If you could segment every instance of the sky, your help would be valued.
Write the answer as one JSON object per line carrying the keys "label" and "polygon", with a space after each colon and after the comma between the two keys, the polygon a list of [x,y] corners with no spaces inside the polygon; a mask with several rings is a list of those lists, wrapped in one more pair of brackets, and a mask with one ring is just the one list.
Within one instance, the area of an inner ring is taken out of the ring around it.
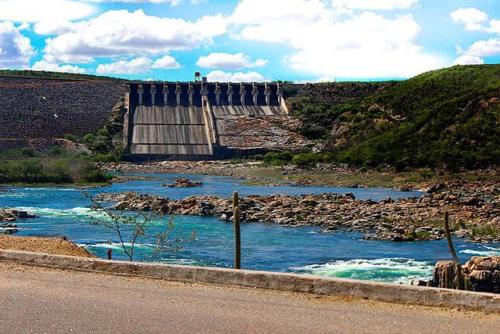
{"label": "sky", "polygon": [[300,82],[405,79],[426,71],[461,64],[500,64],[500,0],[139,0],[0,0],[0,69],[27,69],[103,75],[133,79],[178,81],[193,80],[195,72],[200,72],[211,81],[259,81],[286,80]]}

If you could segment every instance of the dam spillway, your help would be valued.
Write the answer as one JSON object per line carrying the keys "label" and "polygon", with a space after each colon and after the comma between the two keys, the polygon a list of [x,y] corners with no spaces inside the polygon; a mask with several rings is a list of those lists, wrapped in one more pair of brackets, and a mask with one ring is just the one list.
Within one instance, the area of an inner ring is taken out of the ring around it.
{"label": "dam spillway", "polygon": [[126,98],[126,112],[124,126],[124,142],[127,154],[135,159],[173,158],[193,160],[231,157],[236,153],[235,147],[240,147],[249,152],[258,152],[261,145],[245,145],[245,143],[253,140],[253,134],[246,133],[239,127],[267,124],[265,119],[286,117],[287,111],[283,98],[280,83],[210,83],[202,82],[150,82],[130,83]]}

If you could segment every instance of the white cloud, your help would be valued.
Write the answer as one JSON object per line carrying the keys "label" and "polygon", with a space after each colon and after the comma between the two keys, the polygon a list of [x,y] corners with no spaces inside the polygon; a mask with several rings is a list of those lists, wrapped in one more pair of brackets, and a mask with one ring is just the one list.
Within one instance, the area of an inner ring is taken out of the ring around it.
{"label": "white cloud", "polygon": [[471,55],[479,56],[480,57],[484,57],[496,55],[500,54],[500,39],[491,39],[487,40],[481,40],[474,43],[469,47],[465,53]]}
{"label": "white cloud", "polygon": [[146,57],[140,57],[127,61],[123,60],[112,63],[106,64],[99,64],[96,70],[96,73],[101,74],[141,74],[149,71],[153,63],[152,60]]}
{"label": "white cloud", "polygon": [[87,17],[95,12],[95,8],[91,5],[76,1],[66,0],[0,0],[0,20],[5,20],[17,22],[31,22],[49,21],[73,20]]}
{"label": "white cloud", "polygon": [[183,50],[196,48],[212,42],[212,38],[226,32],[226,21],[222,15],[206,16],[193,22],[180,19],[163,18],[146,15],[141,9],[130,13],[126,10],[119,10],[106,12],[90,20],[72,24],[69,31],[47,40],[45,51],[47,61],[84,63],[93,61],[95,57],[106,57],[126,55],[142,56],[166,53],[172,50]]}
{"label": "white cloud", "polygon": [[[476,8],[461,8],[451,13],[451,16],[454,22],[464,24],[465,29],[471,31],[479,31],[487,33],[500,34],[500,20],[496,19],[489,20],[488,14]],[[459,57],[455,60],[455,64],[460,64],[464,65],[471,64],[482,64],[485,62],[484,57],[496,56],[500,55],[500,39],[496,38],[485,40],[480,40],[475,42],[468,48],[464,51],[460,46],[458,49]]]}
{"label": "white cloud", "polygon": [[37,34],[42,35],[56,35],[65,33],[71,31],[73,27],[73,23],[69,21],[61,20],[54,20],[50,21],[45,21],[39,22],[34,25],[34,30]]}
{"label": "white cloud", "polygon": [[175,58],[169,55],[166,55],[158,59],[152,64],[151,68],[156,69],[176,69],[180,68],[180,64],[177,62]]}
{"label": "white cloud", "polygon": [[33,64],[31,68],[32,70],[43,71],[59,72],[74,73],[84,73],[87,71],[86,70],[80,67],[72,65],[61,65],[53,63],[48,62],[44,60],[42,60]]}
{"label": "white cloud", "polygon": [[452,19],[455,23],[459,23],[464,24],[466,30],[475,31],[483,29],[482,25],[488,20],[488,15],[484,12],[476,8],[469,7],[471,8],[460,8],[451,13],[450,15]]}
{"label": "white cloud", "polygon": [[490,21],[489,25],[486,29],[487,32],[500,34],[500,20],[496,20],[494,19]]}
{"label": "white cloud", "polygon": [[463,54],[455,60],[455,64],[459,64],[463,65],[470,64],[484,64],[484,57],[495,56],[500,55],[500,39],[490,39],[488,40],[483,40],[477,41],[470,46],[467,50],[460,52]]}
{"label": "white cloud", "polygon": [[207,80],[213,82],[261,82],[266,81],[265,77],[261,74],[257,72],[236,72],[234,73],[217,70],[211,72],[207,74]]}
{"label": "white cloud", "polygon": [[481,58],[477,56],[469,55],[465,54],[460,56],[454,61],[454,65],[477,65],[484,64],[484,60]]}
{"label": "white cloud", "polygon": [[215,68],[229,70],[234,70],[246,68],[259,67],[265,66],[267,63],[267,61],[262,59],[258,59],[253,63],[248,56],[243,53],[230,54],[228,53],[212,53],[207,56],[203,56],[199,58],[196,64],[197,65],[203,68]]}
{"label": "white cloud", "polygon": [[332,0],[332,5],[336,7],[341,7],[351,9],[374,10],[389,10],[410,8],[418,2],[418,0]]}
{"label": "white cloud", "polygon": [[[392,19],[366,10],[338,11],[338,6],[319,0],[241,0],[230,20],[236,27],[232,32],[233,36],[240,39],[287,44],[295,51],[284,60],[293,69],[320,76],[359,78],[408,77],[429,70],[444,67],[450,64],[451,60],[434,54],[426,53],[416,41],[421,28],[411,15],[399,15]],[[345,4],[352,3],[353,8],[365,8],[371,3],[370,8],[401,8],[409,6],[416,2],[393,1],[389,2],[377,1],[341,2]]]}
{"label": "white cloud", "polygon": [[23,67],[27,66],[30,58],[34,53],[30,39],[26,37],[16,28],[12,22],[0,22],[0,68]]}

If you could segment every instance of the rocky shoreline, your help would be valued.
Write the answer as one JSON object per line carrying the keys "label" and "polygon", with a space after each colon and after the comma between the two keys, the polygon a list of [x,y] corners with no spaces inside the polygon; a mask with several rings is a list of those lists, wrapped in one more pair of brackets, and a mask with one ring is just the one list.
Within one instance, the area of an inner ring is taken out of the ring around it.
{"label": "rocky shoreline", "polygon": [[500,256],[490,256],[488,257],[480,256],[478,257],[473,257],[463,265],[450,260],[437,262],[433,274],[432,280],[428,282],[420,281],[415,285],[426,285],[434,287],[442,288],[466,290],[481,292],[500,293]]}
{"label": "rocky shoreline", "polygon": [[[465,188],[463,183],[475,182],[480,184],[484,182],[500,183],[500,169],[496,167],[482,170],[466,171],[451,173],[444,170],[418,169],[406,172],[396,173],[389,167],[378,169],[356,168],[341,164],[326,164],[322,163],[315,166],[306,168],[293,165],[289,165],[278,167],[268,166],[262,161],[241,160],[243,161],[219,160],[217,161],[168,161],[150,162],[139,164],[123,162],[101,164],[101,168],[116,175],[114,182],[121,182],[139,177],[134,175],[125,175],[132,173],[187,174],[210,175],[230,176],[239,179],[248,184],[272,186],[276,185],[303,186],[328,186],[354,188],[375,187],[390,188],[403,191],[409,191],[413,190],[426,192],[441,183],[452,184],[456,182],[461,183],[460,187]],[[477,184],[472,186],[477,189]]]}
{"label": "rocky shoreline", "polygon": [[[468,183],[460,185],[458,181],[454,183],[445,183],[436,185],[420,198],[416,198],[393,200],[389,198],[378,202],[357,199],[351,194],[340,195],[332,194],[292,196],[284,195],[258,196],[250,196],[241,199],[242,222],[276,223],[285,226],[318,226],[330,231],[337,230],[358,231],[364,233],[366,239],[375,240],[409,241],[424,240],[435,240],[444,238],[443,216],[445,211],[449,212],[452,220],[453,232],[455,236],[478,242],[500,242],[500,197],[498,188],[495,182]],[[114,202],[114,208],[120,210],[145,211],[156,211],[166,214],[215,216],[224,221],[230,221],[232,217],[232,207],[230,199],[213,196],[194,196],[179,200],[175,200],[131,192],[118,194],[102,194],[97,196],[96,200],[106,202]]]}

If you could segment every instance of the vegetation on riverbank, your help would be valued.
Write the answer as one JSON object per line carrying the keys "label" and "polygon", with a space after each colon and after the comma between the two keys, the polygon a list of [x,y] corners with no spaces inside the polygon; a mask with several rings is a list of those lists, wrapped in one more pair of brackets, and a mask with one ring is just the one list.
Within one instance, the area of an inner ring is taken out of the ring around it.
{"label": "vegetation on riverbank", "polygon": [[325,104],[311,97],[288,98],[294,115],[303,121],[301,132],[309,138],[323,141],[323,150],[332,154],[334,161],[373,167],[383,164],[389,164],[401,170],[407,167],[445,167],[449,169],[468,168],[480,168],[500,164],[500,65],[482,65],[478,66],[457,66],[441,70],[428,72],[411,79],[397,83],[388,84],[384,89],[377,90],[365,96],[355,96],[342,100],[335,104]]}
{"label": "vegetation on riverbank", "polygon": [[32,148],[14,149],[2,152],[0,155],[0,184],[71,184],[75,183],[82,184],[96,184],[109,182],[112,178],[110,174],[103,171],[94,163],[89,158],[86,154],[77,154],[66,151],[59,146],[54,146],[47,151],[43,152],[37,151]]}

